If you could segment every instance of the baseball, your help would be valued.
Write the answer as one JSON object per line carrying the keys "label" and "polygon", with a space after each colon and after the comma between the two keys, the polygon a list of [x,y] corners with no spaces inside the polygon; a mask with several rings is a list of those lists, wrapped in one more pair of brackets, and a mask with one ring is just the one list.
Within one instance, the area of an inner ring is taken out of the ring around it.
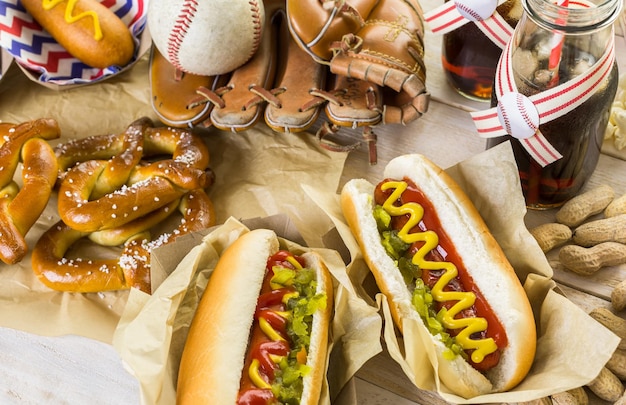
{"label": "baseball", "polygon": [[162,55],[175,67],[185,72],[198,75],[211,76],[228,73],[245,64],[258,50],[265,22],[265,10],[262,0],[150,0],[147,20],[150,33],[154,44]]}
{"label": "baseball", "polygon": [[497,7],[497,0],[456,0],[454,2],[458,12],[465,18],[470,21],[482,21],[492,16]]}
{"label": "baseball", "polygon": [[498,101],[497,108],[498,117],[501,124],[508,134],[518,139],[525,139],[534,135],[539,127],[539,114],[536,108],[530,99],[520,93],[514,92],[509,92],[501,96]]}

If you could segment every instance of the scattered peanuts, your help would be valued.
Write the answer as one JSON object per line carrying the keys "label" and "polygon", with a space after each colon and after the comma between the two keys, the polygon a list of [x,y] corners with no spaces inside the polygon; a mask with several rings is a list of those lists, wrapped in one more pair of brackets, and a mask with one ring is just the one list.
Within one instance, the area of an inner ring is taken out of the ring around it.
{"label": "scattered peanuts", "polygon": [[573,242],[578,245],[587,247],[596,245],[600,243],[612,241],[613,242],[626,243],[626,215],[620,215],[613,217],[600,219],[582,224],[573,231],[572,238]]}
{"label": "scattered peanuts", "polygon": [[621,150],[626,146],[626,74],[621,74],[619,80],[619,84],[616,96],[614,101],[612,104],[609,118],[609,122],[605,131],[604,138],[606,140],[612,140],[616,149]]}
{"label": "scattered peanuts", "polygon": [[[558,257],[564,268],[580,275],[591,275],[605,267],[616,266],[626,264],[626,194],[616,197],[614,190],[610,185],[601,185],[575,197],[564,204],[555,214],[555,222],[543,224],[529,230],[545,254],[559,247]],[[602,400],[618,405],[626,405],[626,320],[615,313],[626,309],[626,279],[613,288],[611,295],[611,307],[597,307],[589,313],[592,318],[614,333],[621,339],[617,348],[596,378],[584,387],[555,394],[522,405],[589,405],[589,398],[586,392],[591,391]],[[626,131],[622,135],[626,147]]]}
{"label": "scattered peanuts", "polygon": [[588,248],[576,245],[568,245],[563,247],[559,252],[559,259],[562,265],[569,270],[582,275],[589,275],[594,273],[603,267],[614,266],[621,264],[626,263],[626,244],[614,242],[604,242]]}
{"label": "scattered peanuts", "polygon": [[567,392],[563,392],[551,396],[552,402],[553,405],[578,405],[578,404],[573,396]]}
{"label": "scattered peanuts", "polygon": [[621,380],[626,380],[626,350],[617,348],[614,352],[609,360],[605,366],[612,372]]}
{"label": "scattered peanuts", "polygon": [[626,214],[626,194],[625,194],[615,199],[608,205],[604,211],[604,216],[608,218],[623,214]]}
{"label": "scattered peanuts", "polygon": [[558,223],[546,223],[529,230],[531,235],[535,238],[543,252],[545,253],[557,247],[561,246],[571,239],[572,235],[572,231],[568,226]]}
{"label": "scattered peanuts", "polygon": [[[608,185],[600,185],[573,198],[564,204],[555,214],[556,223],[547,223],[529,230],[545,254],[554,248],[562,246],[558,253],[559,260],[565,269],[581,275],[588,276],[592,275],[602,268],[626,264],[626,193],[616,198],[613,188]],[[612,308],[616,311],[626,310],[626,280],[622,280],[612,290],[610,299]],[[599,219],[593,217],[601,212],[604,216]],[[626,142],[626,131],[623,138]]]}
{"label": "scattered peanuts", "polygon": [[583,387],[579,387],[579,388],[555,394],[551,396],[552,402],[553,405],[588,405],[588,397]]}
{"label": "scattered peanuts", "polygon": [[614,405],[626,405],[626,394],[619,399],[615,402],[614,401]]}
{"label": "scattered peanuts", "polygon": [[587,218],[600,213],[612,202],[615,196],[614,190],[611,186],[604,184],[576,196],[565,203],[556,213],[556,221],[570,227],[575,227],[584,222]]}
{"label": "scattered peanuts", "polygon": [[625,389],[623,384],[616,375],[611,372],[608,368],[604,367],[596,378],[586,386],[596,395],[600,398],[606,401],[614,402],[620,399],[620,398],[624,393]]}
{"label": "scattered peanuts", "polygon": [[576,404],[581,405],[588,405],[589,401],[589,399],[587,393],[583,387],[579,387],[567,391],[567,393],[574,397]]}
{"label": "scattered peanuts", "polygon": [[591,317],[606,327],[622,339],[618,346],[619,349],[626,349],[626,320],[616,315],[608,309],[600,307],[592,310],[589,314]]}
{"label": "scattered peanuts", "polygon": [[617,286],[615,286],[611,293],[611,303],[614,310],[619,311],[623,310],[626,306],[626,280],[622,280]]}

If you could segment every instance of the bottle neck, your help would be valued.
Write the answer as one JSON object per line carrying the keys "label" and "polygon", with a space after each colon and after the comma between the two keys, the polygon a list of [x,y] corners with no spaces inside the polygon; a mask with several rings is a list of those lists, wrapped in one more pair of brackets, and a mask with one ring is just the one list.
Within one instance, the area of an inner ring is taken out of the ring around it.
{"label": "bottle neck", "polygon": [[528,17],[532,19],[535,23],[546,29],[559,31],[569,34],[585,33],[586,34],[611,26],[620,14],[623,6],[622,0],[570,0],[568,7],[558,5],[549,0],[522,0],[523,7]]}

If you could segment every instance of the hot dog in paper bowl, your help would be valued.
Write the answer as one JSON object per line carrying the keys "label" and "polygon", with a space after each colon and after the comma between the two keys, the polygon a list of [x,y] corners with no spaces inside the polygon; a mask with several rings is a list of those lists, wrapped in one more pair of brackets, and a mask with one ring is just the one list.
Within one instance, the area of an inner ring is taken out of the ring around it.
{"label": "hot dog in paper bowl", "polygon": [[0,11],[0,46],[13,56],[18,65],[32,80],[50,87],[93,83],[113,76],[131,67],[149,47],[150,41],[145,29],[147,14],[147,3],[143,0],[114,0],[100,3],[96,0],[8,0],[3,2],[4,7]]}

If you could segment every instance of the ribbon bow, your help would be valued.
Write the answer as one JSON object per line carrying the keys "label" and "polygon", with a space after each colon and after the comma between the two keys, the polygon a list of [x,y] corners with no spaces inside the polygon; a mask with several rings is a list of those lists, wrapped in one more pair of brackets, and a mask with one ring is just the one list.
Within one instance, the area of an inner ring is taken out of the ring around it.
{"label": "ribbon bow", "polygon": [[480,136],[484,138],[490,138],[499,136],[510,135],[518,139],[527,152],[543,167],[563,157],[540,132],[539,125],[556,119],[572,111],[589,99],[601,85],[610,73],[615,61],[615,52],[613,35],[602,57],[592,66],[583,73],[557,86],[528,97],[519,93],[514,78],[512,63],[512,51],[513,45],[511,41],[504,51],[497,66],[494,91],[498,99],[498,105],[490,109],[471,113],[472,118]]}
{"label": "ribbon bow", "polygon": [[514,30],[496,10],[498,6],[507,0],[456,0],[447,2],[425,14],[424,17],[432,32],[444,34],[462,26],[469,22],[474,22],[479,29],[495,44],[502,49],[504,49],[512,36]]}

